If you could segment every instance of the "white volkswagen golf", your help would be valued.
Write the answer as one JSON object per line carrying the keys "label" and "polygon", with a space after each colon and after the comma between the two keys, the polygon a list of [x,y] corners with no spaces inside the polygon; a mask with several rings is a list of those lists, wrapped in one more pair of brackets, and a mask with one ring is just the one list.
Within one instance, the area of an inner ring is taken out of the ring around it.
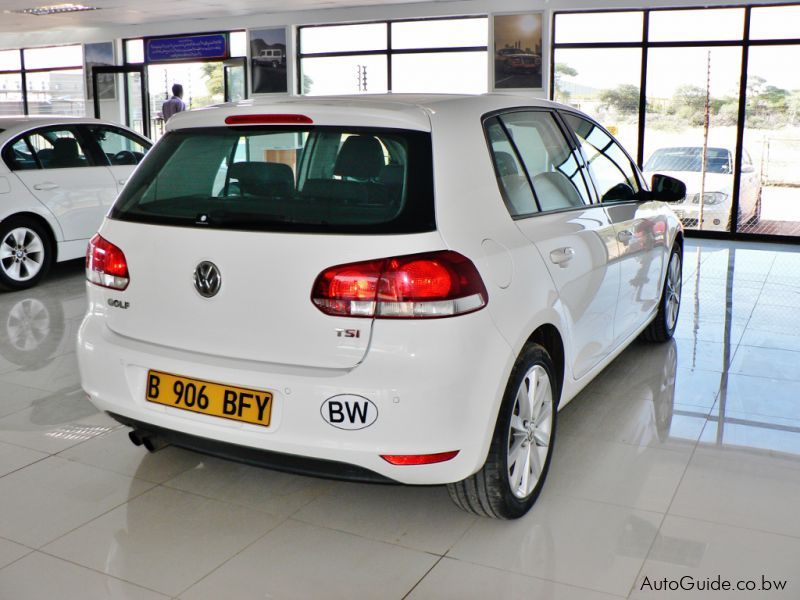
{"label": "white volkswagen golf", "polygon": [[124,127],[96,119],[63,117],[0,117],[0,260],[0,289],[19,290],[34,286],[44,277],[51,263],[83,257],[88,241],[96,231],[132,171],[151,146],[151,142]]}
{"label": "white volkswagen golf", "polygon": [[89,308],[79,333],[79,363],[84,390],[95,405],[132,428],[131,439],[151,450],[173,444],[287,470],[364,480],[447,485],[454,501],[467,511],[502,518],[520,517],[532,506],[544,483],[555,442],[556,413],[639,334],[660,342],[672,337],[681,295],[682,229],[664,202],[682,199],[686,188],[676,179],[655,175],[652,192],[627,154],[603,128],[584,115],[558,104],[500,95],[481,96],[391,96],[253,101],[179,114],[133,176],[90,245],[87,257]]}

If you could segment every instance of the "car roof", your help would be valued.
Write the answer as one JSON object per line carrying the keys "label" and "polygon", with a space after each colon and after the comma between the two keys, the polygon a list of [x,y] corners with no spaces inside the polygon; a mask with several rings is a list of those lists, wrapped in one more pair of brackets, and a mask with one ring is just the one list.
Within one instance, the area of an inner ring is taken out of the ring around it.
{"label": "car roof", "polygon": [[89,117],[85,117],[62,115],[36,115],[32,116],[0,116],[0,130],[3,130],[0,136],[7,137],[33,128],[51,125],[86,124],[99,124],[110,125],[130,131],[129,128],[119,124],[104,120]]}
{"label": "car roof", "polygon": [[431,117],[437,113],[454,111],[483,114],[507,108],[524,107],[564,107],[556,103],[526,95],[493,93],[477,95],[431,94],[388,94],[341,96],[262,96],[234,103],[222,104],[176,114],[167,122],[167,130],[224,125],[228,116],[266,114],[274,115],[289,114],[308,116],[316,125],[366,126],[409,129],[431,131]]}

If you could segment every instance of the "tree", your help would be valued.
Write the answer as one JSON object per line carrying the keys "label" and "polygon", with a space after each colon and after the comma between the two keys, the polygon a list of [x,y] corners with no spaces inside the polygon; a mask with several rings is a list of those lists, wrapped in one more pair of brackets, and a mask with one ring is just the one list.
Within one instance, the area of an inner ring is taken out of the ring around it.
{"label": "tree", "polygon": [[612,109],[623,115],[638,113],[640,97],[640,91],[639,87],[631,84],[620,84],[616,88],[604,90],[600,93],[599,98],[603,106],[607,109]]}
{"label": "tree", "polygon": [[203,64],[201,68],[206,84],[209,96],[222,95],[224,94],[224,85],[222,64],[217,62],[208,62]]}
{"label": "tree", "polygon": [[556,99],[562,102],[568,102],[571,93],[562,87],[563,77],[575,77],[578,75],[578,71],[565,63],[555,63],[554,78],[555,95]]}

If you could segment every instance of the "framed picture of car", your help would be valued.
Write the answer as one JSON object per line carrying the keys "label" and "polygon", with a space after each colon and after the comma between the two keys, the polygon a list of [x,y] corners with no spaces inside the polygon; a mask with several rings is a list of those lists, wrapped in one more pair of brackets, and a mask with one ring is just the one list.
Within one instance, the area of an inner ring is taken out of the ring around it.
{"label": "framed picture of car", "polygon": [[521,89],[528,90],[543,90],[542,62],[543,64],[542,52],[543,12],[528,12],[509,14],[496,14],[492,16],[493,64],[493,90]]}
{"label": "framed picture of car", "polygon": [[286,93],[288,89],[286,49],[286,28],[269,28],[271,29],[250,30],[250,49],[252,80],[252,92],[257,93]]}

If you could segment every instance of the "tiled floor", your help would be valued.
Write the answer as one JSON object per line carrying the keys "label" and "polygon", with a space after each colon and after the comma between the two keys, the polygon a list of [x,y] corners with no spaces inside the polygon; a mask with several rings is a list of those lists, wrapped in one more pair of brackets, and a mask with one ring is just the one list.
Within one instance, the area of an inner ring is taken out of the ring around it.
{"label": "tiled floor", "polygon": [[168,598],[199,599],[523,598],[593,600],[616,598],[729,597],[718,592],[652,591],[658,581],[691,577],[695,580],[788,580],[785,592],[736,592],[741,597],[800,599],[800,251],[778,246],[689,242],[685,254],[685,292],[676,341],[663,345],[633,344],[559,415],[559,438],[548,483],[534,510],[516,523],[474,518],[454,508],[442,487],[415,488],[342,483],[272,472],[170,448],[151,455],[129,443],[125,430],[93,408],[80,391],[73,343],[84,306],[81,264],[61,265],[44,286],[28,292],[0,295],[0,599]]}

